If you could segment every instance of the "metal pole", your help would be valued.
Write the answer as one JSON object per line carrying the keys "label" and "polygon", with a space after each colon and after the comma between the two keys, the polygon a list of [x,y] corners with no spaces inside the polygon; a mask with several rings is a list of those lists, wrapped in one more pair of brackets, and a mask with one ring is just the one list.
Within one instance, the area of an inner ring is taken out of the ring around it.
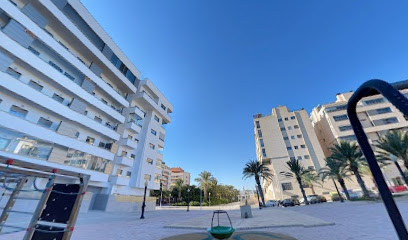
{"label": "metal pole", "polygon": [[209,207],[210,205],[210,199],[211,193],[209,191]]}
{"label": "metal pole", "polygon": [[202,210],[202,190],[200,187],[200,210]]}
{"label": "metal pole", "polygon": [[[10,211],[13,207],[16,201],[16,198],[19,194],[27,179],[26,177],[22,178],[21,178],[19,182],[17,184],[14,190],[11,194],[6,205],[5,206],[2,213],[0,217],[0,233],[2,230],[3,226],[5,223],[9,215],[9,209]],[[6,181],[6,178],[3,180]]]}
{"label": "metal pole", "polygon": [[332,177],[332,180],[333,182],[339,197],[341,202],[344,202],[342,195],[340,193],[336,183],[334,179]]}
{"label": "metal pole", "polygon": [[140,219],[144,219],[144,214],[146,203],[145,205],[146,198],[147,184],[147,180],[146,182],[144,192],[144,197],[142,205],[142,213]]}
{"label": "metal pole", "polygon": [[[373,94],[380,93],[386,97],[389,101],[405,115],[408,116],[408,100],[399,91],[389,84],[381,80],[370,80],[359,87],[349,100],[347,108],[347,113],[357,139],[359,146],[365,157],[375,180],[389,216],[400,240],[404,240],[408,239],[408,233],[405,224],[398,208],[386,183],[380,168],[377,162],[373,151],[368,141],[368,139],[363,129],[363,127],[357,116],[356,110],[357,104],[362,98]],[[403,87],[407,82],[402,83],[398,83],[398,87]]]}
{"label": "metal pole", "polygon": [[190,189],[186,190],[188,191],[188,197],[187,208],[187,212],[189,212],[190,200]]}
{"label": "metal pole", "polygon": [[160,204],[159,205],[161,209],[162,206],[162,198],[163,192],[162,183],[160,183],[161,194],[160,197]]}

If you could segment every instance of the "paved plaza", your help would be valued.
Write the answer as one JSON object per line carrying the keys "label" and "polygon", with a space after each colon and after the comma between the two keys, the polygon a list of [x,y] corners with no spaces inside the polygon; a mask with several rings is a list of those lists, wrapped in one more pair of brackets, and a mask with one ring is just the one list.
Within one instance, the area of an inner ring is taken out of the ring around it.
{"label": "paved plaza", "polygon": [[[396,235],[382,202],[360,202],[343,203],[337,202],[287,208],[269,208],[260,210],[253,208],[254,220],[265,223],[265,219],[281,219],[282,225],[289,224],[285,221],[292,221],[294,216],[298,217],[297,222],[302,221],[318,220],[322,223],[332,223],[321,226],[279,226],[259,229],[253,227],[253,231],[271,232],[287,235],[300,240],[328,239],[357,240],[367,239],[374,240],[386,240],[397,239]],[[194,208],[188,213],[183,208],[169,209],[163,209],[145,213],[145,219],[141,220],[139,214],[125,213],[109,213],[93,211],[85,214],[80,214],[73,236],[72,240],[112,240],[121,239],[152,240],[188,233],[203,233],[203,230],[170,228],[168,226],[180,223],[194,222],[206,216],[211,215],[212,210],[201,210]],[[403,216],[408,220],[408,197],[400,197],[396,200]],[[16,240],[22,238],[23,233],[16,233],[0,237],[3,240]],[[232,216],[236,214],[231,206],[228,211]],[[21,219],[10,219],[17,223],[21,223]]]}

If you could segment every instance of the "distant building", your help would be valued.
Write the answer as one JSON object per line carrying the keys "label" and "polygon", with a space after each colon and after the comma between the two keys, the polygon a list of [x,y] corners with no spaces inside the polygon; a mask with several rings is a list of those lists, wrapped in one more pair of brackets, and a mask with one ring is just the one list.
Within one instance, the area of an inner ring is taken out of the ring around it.
{"label": "distant building", "polygon": [[[314,129],[321,146],[326,157],[330,156],[331,152],[330,149],[333,145],[341,140],[356,141],[356,137],[353,131],[346,112],[347,103],[354,92],[341,93],[336,95],[336,101],[328,104],[320,105],[314,108],[311,114],[311,118]],[[389,130],[398,129],[407,129],[408,122],[405,116],[382,96],[377,95],[365,98],[360,101],[357,106],[357,114],[363,126],[370,143],[375,144],[381,136],[385,135]],[[387,181],[389,185],[403,185],[403,180],[399,174],[395,166],[392,164],[383,169]],[[408,89],[400,91],[406,96],[408,96]]]}
{"label": "distant building", "polygon": [[185,172],[181,167],[170,168],[171,174],[171,184],[169,185],[174,185],[177,180],[178,179],[182,179],[184,183],[184,185],[190,185],[190,174],[189,172]]}
{"label": "distant building", "polygon": [[171,174],[170,167],[169,167],[164,163],[166,162],[160,162],[160,167],[162,171],[161,175],[161,179],[162,189],[165,190],[169,190],[170,186]]}

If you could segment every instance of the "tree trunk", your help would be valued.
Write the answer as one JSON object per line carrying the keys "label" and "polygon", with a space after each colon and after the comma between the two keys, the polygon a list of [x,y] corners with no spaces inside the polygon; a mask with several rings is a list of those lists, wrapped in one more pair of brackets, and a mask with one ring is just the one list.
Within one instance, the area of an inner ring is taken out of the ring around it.
{"label": "tree trunk", "polygon": [[353,169],[353,173],[354,173],[358,183],[362,189],[364,197],[369,197],[369,193],[365,185],[364,181],[361,176],[358,170],[358,167],[357,169]]}
{"label": "tree trunk", "polygon": [[394,162],[400,174],[404,180],[405,183],[408,187],[408,179],[404,172],[402,171],[401,167],[400,167],[398,162],[396,161]]}
{"label": "tree trunk", "polygon": [[203,196],[204,201],[207,200],[207,186],[205,185],[203,185],[203,189],[204,197]]}
{"label": "tree trunk", "polygon": [[339,182],[346,196],[346,199],[349,200],[350,200],[350,198],[349,193],[346,187],[344,179],[340,178],[338,178],[338,182]]}
{"label": "tree trunk", "polygon": [[310,185],[311,189],[313,195],[316,195],[315,190],[313,184]]}
{"label": "tree trunk", "polygon": [[341,202],[343,202],[343,198],[339,191],[339,190],[336,183],[334,179],[332,177],[332,180],[336,189],[336,190]]}
{"label": "tree trunk", "polygon": [[265,206],[265,201],[262,186],[261,188],[260,180],[258,176],[255,176],[255,180],[257,184],[258,188],[258,192],[259,191],[263,206]]}
{"label": "tree trunk", "polygon": [[179,201],[181,201],[181,190],[179,190],[178,195]]}
{"label": "tree trunk", "polygon": [[404,160],[404,165],[407,170],[408,170],[408,161],[406,160]]}
{"label": "tree trunk", "polygon": [[299,178],[297,178],[298,183],[302,194],[304,199],[305,204],[308,205],[309,205],[309,203],[306,196],[302,183],[300,176]]}

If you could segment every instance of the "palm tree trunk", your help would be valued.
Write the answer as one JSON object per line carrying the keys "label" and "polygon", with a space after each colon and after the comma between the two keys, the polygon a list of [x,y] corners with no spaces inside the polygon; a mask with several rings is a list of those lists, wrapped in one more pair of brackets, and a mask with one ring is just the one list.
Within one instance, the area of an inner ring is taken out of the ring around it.
{"label": "palm tree trunk", "polygon": [[181,199],[181,190],[179,190],[178,194],[179,202]]}
{"label": "palm tree trunk", "polygon": [[262,186],[261,188],[260,180],[258,176],[255,176],[255,180],[257,184],[259,193],[262,201],[263,206],[265,206],[265,201]]}
{"label": "palm tree trunk", "polygon": [[308,205],[309,203],[306,196],[302,183],[301,178],[297,178],[298,183],[302,194],[304,199],[305,204]]}
{"label": "palm tree trunk", "polygon": [[359,169],[354,169],[353,172],[354,173],[358,183],[362,189],[364,197],[369,197],[369,193],[365,185],[364,181],[361,176],[358,170]]}
{"label": "palm tree trunk", "polygon": [[[338,180],[338,181],[340,184],[346,196],[346,199],[349,200],[350,200],[349,192],[348,191],[346,187],[344,179],[343,179],[339,177]],[[341,197],[340,195],[339,197]]]}
{"label": "palm tree trunk", "polygon": [[408,161],[406,160],[404,160],[404,165],[407,170],[408,170]]}
{"label": "palm tree trunk", "polygon": [[334,184],[336,190],[341,202],[343,202],[343,198],[340,193],[336,183],[334,179],[332,177],[332,180]]}
{"label": "palm tree trunk", "polygon": [[311,186],[311,190],[313,195],[316,195],[315,190],[313,184],[309,185]]}
{"label": "palm tree trunk", "polygon": [[204,197],[204,201],[207,200],[207,186],[205,185],[203,185]]}
{"label": "palm tree trunk", "polygon": [[[398,162],[396,161],[394,162],[400,174],[404,180],[405,184],[408,185],[408,181],[407,177],[403,171],[402,171],[401,167],[400,167]],[[405,161],[404,162],[405,164]]]}

